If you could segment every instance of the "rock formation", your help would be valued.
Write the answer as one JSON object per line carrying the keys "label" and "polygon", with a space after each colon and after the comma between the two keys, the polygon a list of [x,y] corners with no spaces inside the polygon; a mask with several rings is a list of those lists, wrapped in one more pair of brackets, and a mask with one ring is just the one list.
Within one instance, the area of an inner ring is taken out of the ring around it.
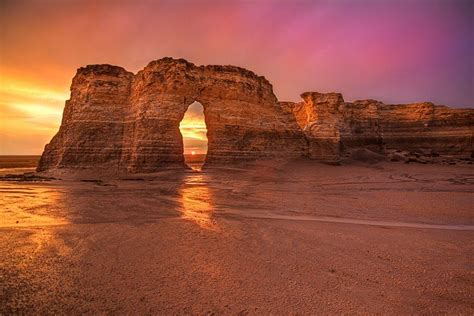
{"label": "rock formation", "polygon": [[266,158],[287,158],[304,156],[307,144],[303,133],[292,116],[287,115],[278,104],[270,83],[264,78],[242,68],[231,66],[197,66],[182,59],[164,58],[150,63],[135,75],[126,71],[122,68],[108,65],[94,65],[79,69],[73,80],[71,91],[71,99],[66,102],[62,123],[59,132],[46,147],[37,170],[56,168],[102,168],[122,170],[132,172],[154,172],[164,167],[184,165],[182,137],[179,130],[179,124],[190,104],[197,101],[203,105],[207,129],[208,149],[206,164],[218,164]]}
{"label": "rock formation", "polygon": [[61,128],[45,148],[37,171],[59,168],[92,168],[134,172],[153,172],[169,166],[184,166],[182,137],[179,130],[179,124],[190,104],[198,100],[203,106],[208,135],[208,151],[205,165],[224,164],[258,159],[307,157],[321,161],[336,162],[356,149],[363,148],[385,155],[417,152],[432,155],[471,157],[473,150],[474,110],[470,109],[452,109],[427,103],[400,105],[388,105],[372,100],[345,102],[341,94],[309,92],[301,94],[302,102],[278,102],[268,81],[250,71],[235,66],[197,66],[182,59],[163,58],[150,63],[135,75],[120,67],[108,65],[92,65],[79,69],[72,83],[70,100],[66,101]]}
{"label": "rock formation", "polygon": [[306,92],[301,95],[303,101],[298,103],[280,102],[280,106],[293,113],[299,125],[305,133],[309,143],[308,148],[308,154],[310,158],[328,161],[336,161],[343,157],[348,156],[355,150],[362,148],[391,157],[394,153],[398,157],[405,155],[404,161],[409,156],[430,158],[441,156],[447,158],[471,158],[473,154],[474,116],[474,109],[452,109],[445,106],[440,106],[427,102],[421,103],[394,105],[386,105],[381,102],[373,100],[360,100],[352,103],[344,102],[342,95],[338,93],[328,93]]}

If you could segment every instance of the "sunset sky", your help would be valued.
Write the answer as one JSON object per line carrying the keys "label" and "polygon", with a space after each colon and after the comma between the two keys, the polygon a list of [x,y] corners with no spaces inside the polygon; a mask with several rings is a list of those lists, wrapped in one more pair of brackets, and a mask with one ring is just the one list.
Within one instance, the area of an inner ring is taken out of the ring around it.
{"label": "sunset sky", "polygon": [[[167,56],[186,59],[196,64],[231,64],[250,69],[270,80],[279,99],[297,101],[300,93],[309,90],[323,92],[340,91],[348,101],[364,98],[378,99],[386,103],[401,103],[417,101],[427,101],[459,107],[474,107],[473,33],[474,25],[473,1],[453,0],[311,0],[221,0],[195,0],[141,1],[109,0],[101,1],[71,0],[0,0],[0,154],[40,154],[44,146],[58,129],[65,100],[69,98],[69,87],[77,68],[87,64],[107,63],[119,65],[135,73],[152,60]],[[188,127],[184,138],[203,150],[203,124],[196,121],[200,109],[198,105],[187,115],[191,118],[181,125]]]}

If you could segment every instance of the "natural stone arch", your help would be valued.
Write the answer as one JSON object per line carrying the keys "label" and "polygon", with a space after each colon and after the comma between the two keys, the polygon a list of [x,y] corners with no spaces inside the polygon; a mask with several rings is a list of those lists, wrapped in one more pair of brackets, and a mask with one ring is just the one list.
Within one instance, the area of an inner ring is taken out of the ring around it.
{"label": "natural stone arch", "polygon": [[122,157],[121,165],[128,165],[127,170],[133,172],[148,172],[156,170],[165,165],[182,165],[184,161],[179,125],[189,105],[196,101],[202,104],[208,133],[208,150],[205,164],[216,164],[250,160],[264,157],[287,156],[300,156],[304,150],[305,139],[295,122],[293,126],[287,122],[283,111],[278,106],[272,87],[266,79],[241,68],[229,66],[196,66],[183,60],[167,59],[152,62],[135,76],[132,83],[130,100],[131,110],[129,117],[133,123],[130,129],[123,134],[130,144],[130,155]]}
{"label": "natural stone arch", "polygon": [[[107,65],[96,65],[79,69],[71,88],[71,98],[66,105],[63,123],[58,133],[47,147],[40,163],[39,170],[61,167],[75,168],[100,167],[109,168],[113,167],[131,172],[153,172],[165,167],[184,166],[181,135],[179,131],[179,125],[189,105],[195,101],[202,103],[208,134],[208,149],[206,160],[207,165],[280,157],[288,158],[301,156],[305,154],[307,144],[303,132],[296,123],[294,117],[283,111],[274,94],[270,83],[264,78],[242,68],[231,66],[198,66],[181,59],[164,58],[148,64],[145,68],[134,75],[119,67]],[[95,133],[102,135],[96,140]]]}
{"label": "natural stone arch", "polygon": [[37,171],[59,168],[89,168],[136,172],[154,172],[166,167],[185,167],[179,125],[188,106],[196,100],[203,105],[208,133],[208,149],[206,165],[226,164],[257,159],[307,157],[321,161],[336,162],[361,147],[389,155],[394,152],[422,153],[467,159],[474,156],[473,143],[474,109],[452,109],[427,102],[395,105],[387,105],[375,100],[364,100],[345,102],[341,94],[309,92],[301,94],[302,102],[278,102],[268,81],[250,71],[235,66],[197,66],[182,59],[164,58],[150,63],[135,75],[120,67],[108,65],[93,65],[79,69],[71,84],[71,99],[66,101],[61,128],[44,150]]}

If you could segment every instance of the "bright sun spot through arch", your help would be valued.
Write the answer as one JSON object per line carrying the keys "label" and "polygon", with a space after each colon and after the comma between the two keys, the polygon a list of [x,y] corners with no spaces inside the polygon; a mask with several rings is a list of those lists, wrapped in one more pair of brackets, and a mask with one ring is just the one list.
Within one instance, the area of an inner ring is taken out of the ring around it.
{"label": "bright sun spot through arch", "polygon": [[193,102],[188,108],[180,124],[180,129],[183,139],[184,155],[194,155],[192,156],[201,155],[206,155],[207,151],[207,130],[204,117],[203,106],[197,102]]}

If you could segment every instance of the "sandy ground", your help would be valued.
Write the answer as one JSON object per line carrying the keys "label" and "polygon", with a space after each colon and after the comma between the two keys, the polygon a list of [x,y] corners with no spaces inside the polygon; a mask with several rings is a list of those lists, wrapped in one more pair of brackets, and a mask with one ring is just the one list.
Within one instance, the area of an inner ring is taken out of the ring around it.
{"label": "sandy ground", "polygon": [[386,313],[390,314],[429,313],[474,314],[474,167],[470,166],[446,166],[387,163],[374,165],[330,166],[304,162],[293,163],[260,163],[246,169],[211,169],[200,172],[168,171],[152,175],[125,175],[114,178],[102,178],[85,175],[44,182],[0,181],[0,314],[20,313],[61,314],[251,314]]}

